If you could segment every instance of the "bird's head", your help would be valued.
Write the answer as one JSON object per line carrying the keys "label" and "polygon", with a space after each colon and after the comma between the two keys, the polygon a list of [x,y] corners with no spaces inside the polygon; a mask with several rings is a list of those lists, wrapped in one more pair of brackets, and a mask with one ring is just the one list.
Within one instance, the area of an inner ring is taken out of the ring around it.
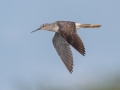
{"label": "bird's head", "polygon": [[31,32],[31,33],[39,30],[48,30],[49,28],[49,26],[50,24],[45,23],[47,24],[42,24],[39,28]]}

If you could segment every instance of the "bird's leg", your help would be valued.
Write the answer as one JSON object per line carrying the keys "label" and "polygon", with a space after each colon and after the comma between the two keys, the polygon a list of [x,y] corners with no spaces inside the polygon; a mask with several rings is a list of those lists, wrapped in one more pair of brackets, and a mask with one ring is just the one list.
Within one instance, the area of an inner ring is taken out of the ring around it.
{"label": "bird's leg", "polygon": [[102,26],[98,24],[92,24],[94,25],[88,24],[81,24],[80,27],[85,28],[98,28]]}

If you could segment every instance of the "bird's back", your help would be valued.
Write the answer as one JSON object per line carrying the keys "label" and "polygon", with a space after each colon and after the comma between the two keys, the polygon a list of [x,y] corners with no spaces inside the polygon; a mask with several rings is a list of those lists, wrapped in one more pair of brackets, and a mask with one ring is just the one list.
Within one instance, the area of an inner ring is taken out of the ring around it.
{"label": "bird's back", "polygon": [[75,22],[67,21],[57,21],[55,22],[59,28],[59,32],[66,33],[68,35],[73,34],[71,33],[76,32],[76,29]]}

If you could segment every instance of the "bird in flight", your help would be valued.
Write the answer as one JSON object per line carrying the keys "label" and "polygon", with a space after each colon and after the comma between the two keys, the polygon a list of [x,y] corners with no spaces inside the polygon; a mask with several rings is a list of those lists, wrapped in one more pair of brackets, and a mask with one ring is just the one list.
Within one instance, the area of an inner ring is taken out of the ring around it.
{"label": "bird in flight", "polygon": [[83,43],[80,37],[78,36],[77,31],[78,29],[83,28],[98,28],[102,26],[98,24],[92,24],[94,25],[89,24],[85,24],[69,21],[57,21],[53,23],[47,23],[43,24],[37,29],[31,32],[31,33],[39,30],[46,30],[50,31],[55,32],[55,34],[52,40],[54,46],[58,54],[63,62],[70,73],[74,72],[73,71],[73,57],[72,52],[70,46],[71,46],[75,49],[81,54],[84,56],[85,56],[85,48]]}

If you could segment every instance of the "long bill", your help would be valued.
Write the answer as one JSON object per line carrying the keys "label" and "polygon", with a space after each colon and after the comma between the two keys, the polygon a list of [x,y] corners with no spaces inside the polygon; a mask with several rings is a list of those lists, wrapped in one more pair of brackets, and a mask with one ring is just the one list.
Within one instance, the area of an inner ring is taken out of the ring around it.
{"label": "long bill", "polygon": [[37,31],[41,29],[39,28],[31,32],[32,33]]}

